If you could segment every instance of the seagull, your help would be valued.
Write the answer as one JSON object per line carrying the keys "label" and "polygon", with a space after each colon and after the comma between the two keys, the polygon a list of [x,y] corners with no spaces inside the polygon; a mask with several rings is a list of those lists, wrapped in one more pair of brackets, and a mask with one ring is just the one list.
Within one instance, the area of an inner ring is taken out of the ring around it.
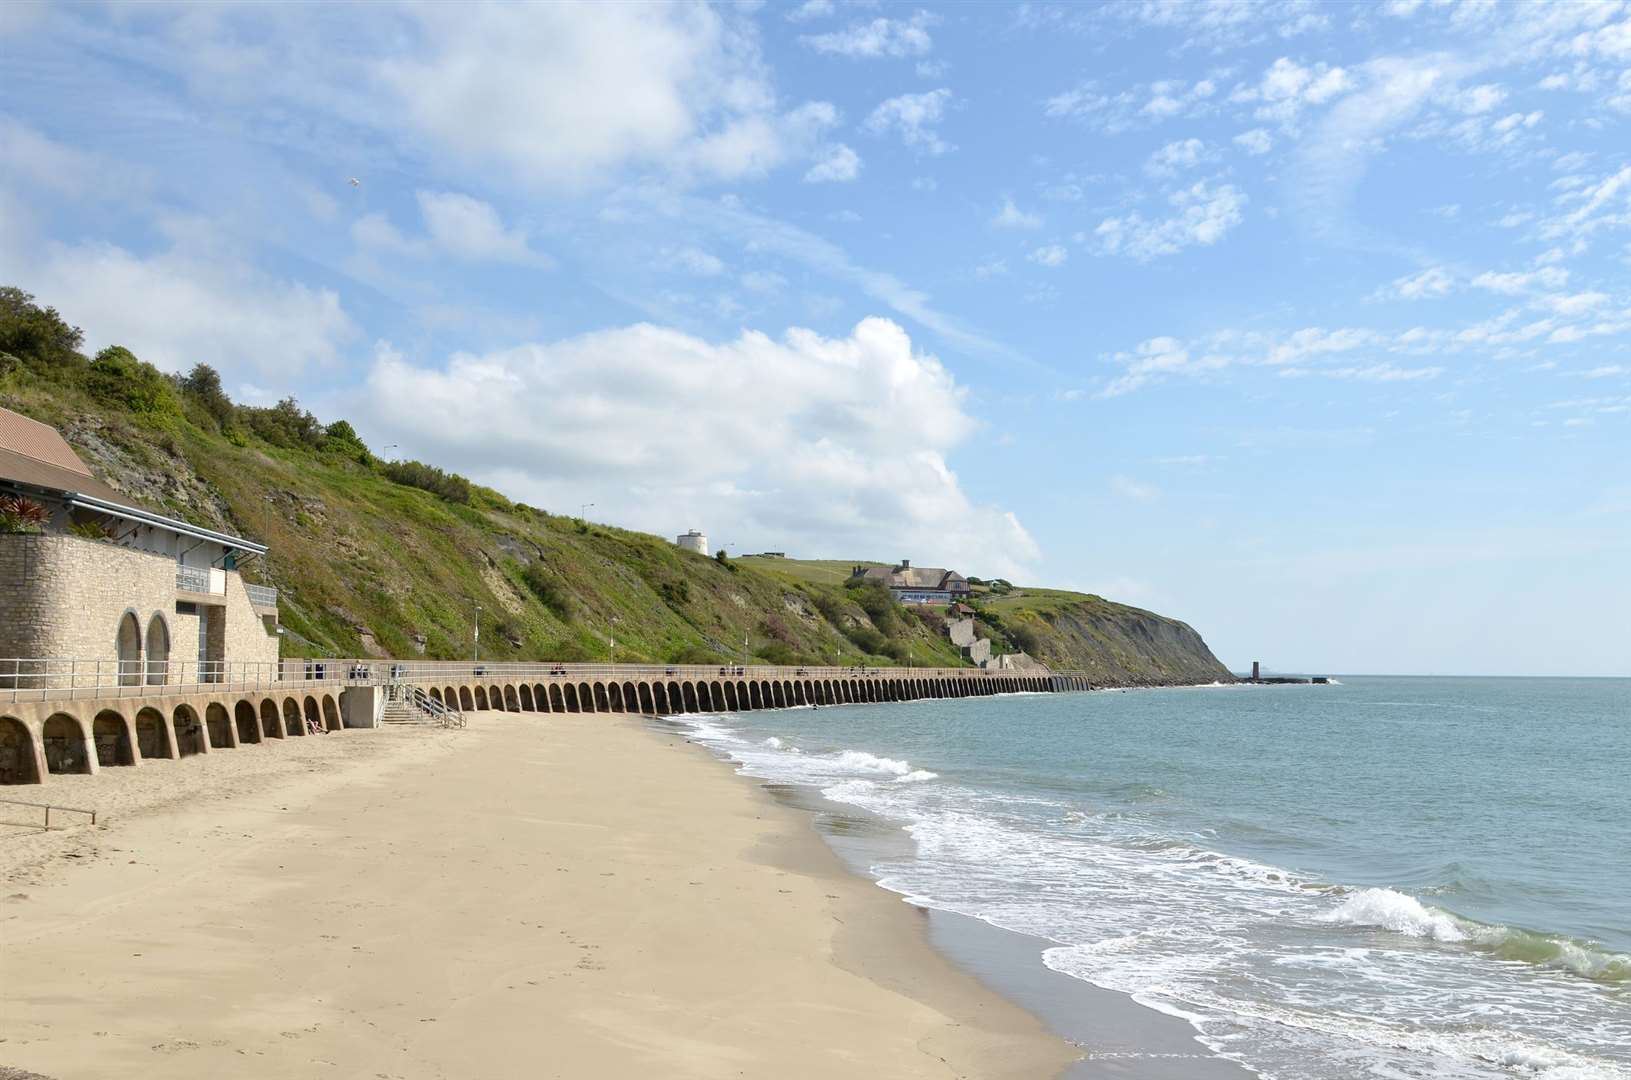
{"label": "seagull", "polygon": [[348,180],[351,187],[360,187],[361,180],[355,177],[353,177]]}

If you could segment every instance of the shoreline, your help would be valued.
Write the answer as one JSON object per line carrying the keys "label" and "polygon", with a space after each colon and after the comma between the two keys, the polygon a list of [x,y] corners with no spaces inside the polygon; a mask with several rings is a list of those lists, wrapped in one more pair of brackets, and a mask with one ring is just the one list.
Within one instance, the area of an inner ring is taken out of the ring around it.
{"label": "shoreline", "polygon": [[[907,897],[880,884],[870,867],[880,860],[912,849],[899,823],[857,806],[826,799],[817,788],[764,779],[740,771],[736,763],[702,743],[692,743],[739,779],[772,795],[777,801],[804,814],[814,832],[837,854],[848,870],[897,903],[923,914],[927,941],[954,964],[1035,1017],[1081,1052],[1081,1057],[1058,1075],[1061,1080],[1250,1080],[1258,1074],[1205,1045],[1198,1030],[1185,1019],[1139,1003],[1131,995],[1100,987],[1047,967],[1041,953],[1057,943],[1003,928],[967,915],[913,904]],[[689,734],[683,721],[658,717],[652,724],[660,730]]]}
{"label": "shoreline", "polygon": [[[715,783],[716,755],[634,716],[480,713],[466,732],[347,731],[341,750],[321,739],[256,778],[253,746],[234,751],[168,804],[132,810],[100,827],[0,841],[0,927],[7,977],[0,989],[0,1065],[65,1078],[161,1073],[169,1077],[258,1076],[800,1076],[1045,1077],[1060,1075],[1079,1055],[1032,1014],[994,991],[930,944],[932,919],[849,869],[797,811],[754,783]],[[134,769],[120,781],[157,790],[198,761]]]}

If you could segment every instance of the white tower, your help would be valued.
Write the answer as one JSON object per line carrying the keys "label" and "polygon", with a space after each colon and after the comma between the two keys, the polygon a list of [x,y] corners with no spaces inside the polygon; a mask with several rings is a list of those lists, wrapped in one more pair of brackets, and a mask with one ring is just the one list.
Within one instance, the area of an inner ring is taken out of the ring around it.
{"label": "white tower", "polygon": [[683,549],[706,555],[708,551],[708,541],[706,535],[698,530],[693,529],[676,537],[675,544]]}

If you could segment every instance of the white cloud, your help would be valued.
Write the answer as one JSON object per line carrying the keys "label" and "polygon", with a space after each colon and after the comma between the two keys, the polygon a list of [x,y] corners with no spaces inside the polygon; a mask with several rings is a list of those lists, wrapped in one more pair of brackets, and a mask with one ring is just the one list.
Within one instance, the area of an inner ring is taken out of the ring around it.
{"label": "white cloud", "polygon": [[417,199],[428,235],[438,249],[452,256],[472,261],[492,261],[538,266],[552,265],[548,258],[532,250],[524,233],[506,228],[490,204],[461,193],[418,191]]}
{"label": "white cloud", "polygon": [[1403,276],[1394,280],[1382,293],[1406,300],[1442,297],[1447,294],[1454,284],[1454,279],[1446,270],[1435,266],[1416,274]]}
{"label": "white cloud", "polygon": [[931,154],[943,154],[956,148],[940,137],[935,128],[943,118],[952,96],[949,89],[942,88],[918,94],[904,94],[886,100],[873,109],[863,124],[863,129],[876,136],[896,132],[908,147]]}
{"label": "white cloud", "polygon": [[1068,258],[1068,251],[1060,244],[1050,244],[1038,248],[1032,251],[1028,257],[1029,260],[1043,266],[1055,268],[1064,264]]}
{"label": "white cloud", "polygon": [[1241,133],[1235,136],[1233,141],[1249,154],[1255,156],[1268,153],[1273,148],[1273,138],[1266,129],[1258,128]]}
{"label": "white cloud", "polygon": [[1179,79],[1164,79],[1111,93],[1101,90],[1094,82],[1086,82],[1045,99],[1042,104],[1045,115],[1053,118],[1074,120],[1113,134],[1136,128],[1151,126],[1176,117],[1193,118],[1216,110],[1217,85],[1211,79],[1203,79],[1192,82]]}
{"label": "white cloud", "polygon": [[790,21],[807,21],[832,15],[836,9],[833,0],[805,0],[798,7],[787,13],[786,18]]}
{"label": "white cloud", "polygon": [[1507,295],[1515,295],[1539,288],[1557,289],[1565,285],[1569,277],[1568,271],[1558,267],[1545,267],[1528,272],[1485,272],[1474,277],[1470,283],[1475,287]]}
{"label": "white cloud", "polygon": [[937,20],[927,12],[920,10],[907,19],[876,18],[868,22],[857,22],[842,30],[804,37],[804,43],[819,52],[860,59],[916,57],[925,55],[932,50],[933,44],[928,28]]}
{"label": "white cloud", "polygon": [[847,182],[856,179],[860,173],[862,162],[860,156],[848,146],[840,143],[835,145],[805,173],[804,180],[811,183],[830,182]]}
{"label": "white cloud", "polygon": [[[964,407],[964,390],[936,359],[914,350],[906,331],[889,320],[869,317],[840,339],[796,328],[777,340],[753,331],[717,344],[651,324],[624,327],[482,355],[457,354],[441,366],[420,366],[383,347],[354,408],[373,437],[399,440],[407,452],[460,470],[538,505],[567,507],[592,498],[610,520],[667,535],[686,524],[804,554],[836,556],[870,550],[910,550],[925,562],[971,567],[1006,576],[1025,571],[1039,556],[1035,542],[1012,514],[971,500],[946,460],[978,427]],[[425,426],[412,420],[425,400],[437,401],[439,423]],[[810,551],[811,537],[819,537],[825,549]]]}
{"label": "white cloud", "polygon": [[1042,227],[1043,220],[1040,215],[1022,210],[1009,198],[1005,198],[1003,204],[991,220],[991,225],[1001,228],[1020,229],[1034,229]]}
{"label": "white cloud", "polygon": [[714,277],[724,272],[725,264],[717,256],[694,247],[682,247],[675,249],[668,249],[661,253],[660,261],[669,266],[697,276]]}
{"label": "white cloud", "polygon": [[1353,88],[1353,80],[1347,71],[1340,67],[1332,67],[1322,62],[1306,67],[1287,57],[1280,57],[1268,67],[1257,85],[1239,85],[1230,95],[1230,101],[1242,103],[1257,103],[1254,113],[1259,119],[1275,121],[1287,126],[1292,125],[1307,106],[1323,104]]}
{"label": "white cloud", "polygon": [[731,14],[700,5],[430,5],[403,8],[389,54],[368,63],[366,79],[383,88],[389,101],[379,109],[467,166],[498,165],[526,182],[543,187],[568,187],[598,181],[628,167],[729,178],[760,174],[803,150],[797,140],[808,136],[808,112],[778,113],[754,35],[741,29]]}
{"label": "white cloud", "polygon": [[199,363],[209,363],[232,382],[248,377],[275,378],[277,387],[291,389],[290,380],[304,369],[334,363],[357,331],[335,292],[261,272],[195,222],[175,229],[176,242],[158,254],[142,255],[109,243],[35,245],[0,213],[0,280],[23,284],[42,301],[65,312],[86,329],[86,347],[93,352],[112,344],[124,345],[141,358],[167,371],[184,371]]}
{"label": "white cloud", "polygon": [[1455,94],[1454,105],[1461,111],[1468,114],[1480,114],[1489,112],[1501,103],[1507,96],[1504,89],[1494,84],[1483,84]]}
{"label": "white cloud", "polygon": [[1101,252],[1107,254],[1125,254],[1141,261],[1175,253],[1187,247],[1212,245],[1243,220],[1242,210],[1248,200],[1245,194],[1230,184],[1215,185],[1206,181],[1197,181],[1194,185],[1172,193],[1168,200],[1175,212],[1172,216],[1157,220],[1147,220],[1136,211],[1123,216],[1103,219],[1092,234]]}
{"label": "white cloud", "polygon": [[1194,168],[1216,159],[1216,154],[1200,139],[1192,137],[1170,142],[1151,154],[1144,166],[1145,172],[1154,177],[1171,177],[1182,171]]}
{"label": "white cloud", "polygon": [[1112,477],[1110,482],[1112,490],[1119,496],[1137,501],[1152,501],[1158,498],[1160,494],[1159,490],[1151,485],[1145,484],[1123,475],[1117,475]]}
{"label": "white cloud", "polygon": [[1103,398],[1117,397],[1133,391],[1153,380],[1167,375],[1180,374],[1192,375],[1221,368],[1229,363],[1228,358],[1216,355],[1193,356],[1183,342],[1171,337],[1157,337],[1142,342],[1130,353],[1117,353],[1111,358],[1124,368],[1124,373],[1106,385],[1096,396]]}

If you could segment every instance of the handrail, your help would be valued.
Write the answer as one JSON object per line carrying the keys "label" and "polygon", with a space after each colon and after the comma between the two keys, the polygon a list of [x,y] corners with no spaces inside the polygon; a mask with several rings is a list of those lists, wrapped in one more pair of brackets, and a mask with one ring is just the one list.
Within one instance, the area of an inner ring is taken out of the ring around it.
{"label": "handrail", "polygon": [[0,658],[0,703],[68,699],[145,698],[199,693],[280,692],[310,688],[399,683],[461,683],[526,679],[532,681],[662,678],[685,680],[735,678],[770,680],[815,679],[931,679],[1002,680],[1050,676],[1092,678],[1086,671],[1012,671],[961,667],[949,668],[826,666],[631,664],[541,662],[409,661],[372,658],[289,658],[274,662],[222,661],[129,661],[62,658]]}
{"label": "handrail", "polygon": [[408,703],[439,722],[444,726],[462,728],[466,726],[466,721],[461,711],[446,704],[432,697],[416,685],[403,683],[395,685],[405,693]]}
{"label": "handrail", "polygon": [[50,814],[53,809],[63,811],[90,815],[90,825],[95,825],[97,821],[97,811],[93,809],[88,810],[52,804],[0,798],[0,804],[27,806],[45,809],[45,829],[50,830]]}

